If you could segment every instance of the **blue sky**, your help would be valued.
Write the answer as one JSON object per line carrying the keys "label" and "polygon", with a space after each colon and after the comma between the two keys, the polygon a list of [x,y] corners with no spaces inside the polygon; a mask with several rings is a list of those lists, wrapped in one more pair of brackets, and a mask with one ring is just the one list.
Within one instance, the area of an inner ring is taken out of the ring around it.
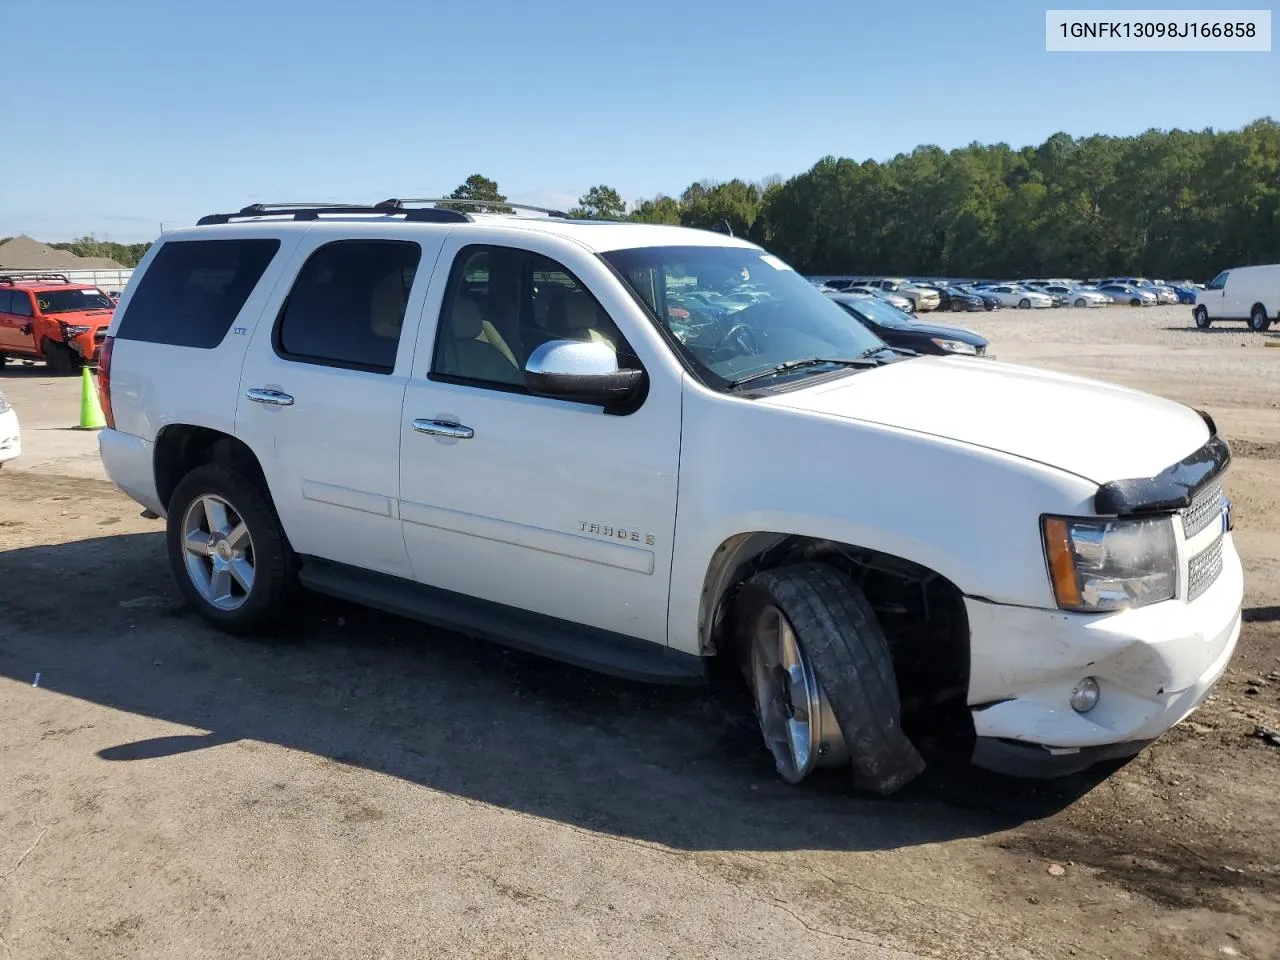
{"label": "blue sky", "polygon": [[[1234,128],[1266,114],[1280,119],[1280,53],[1045,53],[1043,5],[1025,0],[886,2],[847,0],[647,0],[643,3],[573,0],[458,2],[451,0],[229,0],[197,5],[167,0],[6,0],[3,13],[8,105],[32,105],[9,115],[7,143],[0,147],[0,236],[24,232],[49,241],[90,233],[120,241],[151,239],[160,229],[254,201],[365,200],[446,193],[474,171],[493,177],[511,199],[562,205],[601,181],[630,199],[680,191],[693,180],[791,176],[827,154],[884,160],[924,142],[951,148],[973,142],[1037,143],[1060,129],[1074,135],[1137,133],[1152,127]],[[1075,7],[1124,7],[1094,1]]]}

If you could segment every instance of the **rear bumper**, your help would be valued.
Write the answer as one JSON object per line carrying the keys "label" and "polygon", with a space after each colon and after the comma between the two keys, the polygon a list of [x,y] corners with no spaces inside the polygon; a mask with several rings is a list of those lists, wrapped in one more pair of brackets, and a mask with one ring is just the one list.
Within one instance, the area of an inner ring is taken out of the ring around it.
{"label": "rear bumper", "polygon": [[21,455],[21,443],[19,421],[16,413],[12,408],[0,415],[0,464],[16,458]]}
{"label": "rear bumper", "polygon": [[[970,708],[978,743],[973,762],[1007,772],[1010,766],[1070,771],[1110,757],[1134,754],[1201,705],[1226,669],[1240,636],[1243,571],[1230,534],[1223,536],[1223,568],[1213,586],[1192,603],[1174,600],[1108,615],[1084,615],[966,600],[971,632]],[[1068,704],[1071,691],[1084,677],[1095,677],[1101,693],[1096,707],[1079,714]]]}
{"label": "rear bumper", "polygon": [[108,428],[100,431],[98,435],[101,459],[109,479],[119,488],[142,506],[161,516],[165,516],[165,510],[158,497],[155,481],[152,443],[141,438]]}

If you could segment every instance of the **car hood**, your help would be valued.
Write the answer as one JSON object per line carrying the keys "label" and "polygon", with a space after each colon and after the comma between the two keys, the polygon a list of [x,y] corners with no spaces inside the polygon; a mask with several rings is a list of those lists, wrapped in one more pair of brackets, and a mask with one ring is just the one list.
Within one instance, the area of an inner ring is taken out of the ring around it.
{"label": "car hood", "polygon": [[765,404],[831,417],[874,423],[980,446],[1055,467],[1100,484],[1119,479],[1152,477],[1202,446],[1210,436],[1205,421],[1192,409],[1169,400],[1119,386],[1050,371],[980,359],[925,356],[902,361],[757,401]]}
{"label": "car hood", "polygon": [[90,325],[109,324],[113,315],[113,310],[106,308],[95,308],[88,310],[65,311],[46,315],[50,319],[73,325]]}
{"label": "car hood", "polygon": [[976,332],[966,328],[956,326],[927,323],[914,321],[902,327],[885,329],[896,329],[919,333],[932,337],[939,337],[953,339],[976,345],[987,344],[987,340]]}

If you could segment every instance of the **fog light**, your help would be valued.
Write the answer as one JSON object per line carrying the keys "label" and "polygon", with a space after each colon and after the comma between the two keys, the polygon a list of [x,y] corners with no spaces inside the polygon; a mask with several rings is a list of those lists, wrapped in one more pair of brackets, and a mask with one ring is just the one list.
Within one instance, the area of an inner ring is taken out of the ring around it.
{"label": "fog light", "polygon": [[1100,695],[1099,685],[1094,677],[1086,677],[1079,682],[1071,692],[1069,700],[1071,707],[1077,712],[1083,714],[1091,710],[1098,702]]}

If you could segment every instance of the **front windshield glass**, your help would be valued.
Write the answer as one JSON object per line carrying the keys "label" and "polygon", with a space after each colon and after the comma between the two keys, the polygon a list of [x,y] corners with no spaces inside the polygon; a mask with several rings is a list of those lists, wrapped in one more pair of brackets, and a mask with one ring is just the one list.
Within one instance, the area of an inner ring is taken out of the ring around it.
{"label": "front windshield glass", "polygon": [[864,317],[881,326],[898,329],[911,326],[911,320],[907,315],[887,302],[877,298],[869,297],[854,301],[840,300],[835,301],[847,311],[858,316]]}
{"label": "front windshield glass", "polygon": [[36,296],[41,312],[45,314],[53,314],[93,310],[112,309],[115,305],[106,294],[95,288],[83,289],[55,290],[39,291]]}
{"label": "front windshield glass", "polygon": [[[602,254],[671,335],[688,361],[719,386],[786,364],[816,357],[835,360],[858,358],[885,346],[881,340],[860,324],[852,323],[839,307],[786,264],[754,247],[681,246],[626,249]],[[794,370],[790,376],[807,376],[833,369],[819,364]]]}

